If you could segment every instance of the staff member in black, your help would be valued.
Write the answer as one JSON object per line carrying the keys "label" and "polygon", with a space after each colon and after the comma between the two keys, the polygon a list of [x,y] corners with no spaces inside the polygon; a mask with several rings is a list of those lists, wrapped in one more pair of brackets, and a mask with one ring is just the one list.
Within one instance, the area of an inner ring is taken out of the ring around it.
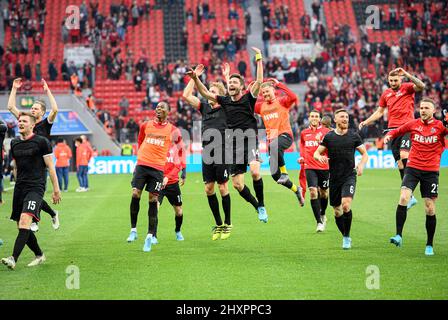
{"label": "staff member in black", "polygon": [[[346,109],[340,109],[335,111],[335,117],[336,129],[326,134],[320,145],[314,154],[314,158],[322,163],[329,163],[330,179],[329,183],[330,193],[330,204],[334,209],[336,223],[343,236],[343,249],[350,249],[352,241],[350,237],[350,233],[352,218],[351,206],[355,192],[356,184],[356,176],[361,176],[363,172],[364,167],[368,160],[368,155],[365,147],[359,134],[348,130],[349,122],[349,115]],[[355,166],[355,159],[354,155],[356,150],[360,152],[362,156],[360,163]],[[328,149],[328,156],[321,155]]]}
{"label": "staff member in black", "polygon": [[[44,137],[50,140],[51,129],[58,112],[58,107],[56,101],[49,88],[45,80],[42,79],[42,82],[44,91],[47,95],[51,105],[51,110],[49,114],[45,119],[43,118],[46,112],[46,103],[41,100],[36,100],[31,107],[30,112],[36,119],[36,124],[33,131],[36,134]],[[22,78],[18,78],[14,80],[8,103],[8,110],[18,119],[20,112],[16,106],[16,92],[22,85]],[[41,209],[52,217],[52,225],[55,230],[59,229],[60,224],[58,211],[52,209],[45,200],[43,200]],[[33,223],[31,227],[31,231],[38,232],[38,227],[37,223]]]}
{"label": "staff member in black", "polygon": [[61,200],[59,187],[52,156],[52,149],[49,141],[44,137],[34,134],[33,131],[36,121],[35,117],[30,113],[20,113],[18,121],[18,127],[21,138],[16,138],[11,141],[11,146],[12,156],[16,162],[17,174],[16,183],[14,189],[12,212],[11,219],[17,222],[19,231],[15,243],[12,256],[1,260],[4,265],[11,269],[15,269],[16,264],[23,249],[26,245],[32,250],[36,257],[28,266],[30,267],[39,265],[45,261],[45,257],[39,246],[36,236],[30,229],[32,221],[38,222],[40,219],[40,211],[41,205],[45,191],[47,168],[53,188],[52,200],[55,205]]}

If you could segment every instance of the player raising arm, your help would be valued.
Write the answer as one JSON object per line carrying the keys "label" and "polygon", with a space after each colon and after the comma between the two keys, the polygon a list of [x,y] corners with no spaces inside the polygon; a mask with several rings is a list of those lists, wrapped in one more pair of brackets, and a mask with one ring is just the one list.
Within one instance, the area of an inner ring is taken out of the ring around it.
{"label": "player raising arm", "polygon": [[[263,67],[261,51],[256,48],[251,48],[256,52],[257,68],[257,77],[249,92],[244,92],[245,87],[244,78],[239,74],[233,74],[229,76],[228,89],[229,96],[222,96],[211,93],[200,80],[197,74],[198,72],[191,69],[186,73],[192,78],[199,92],[204,98],[213,103],[217,103],[222,107],[225,112],[230,135],[226,137],[226,143],[232,146],[233,153],[226,157],[226,163],[231,163],[231,172],[233,187],[238,190],[239,194],[257,210],[259,220],[266,223],[269,219],[264,204],[263,181],[260,172],[260,168],[258,144],[258,132],[257,123],[254,113],[255,104],[263,81]],[[245,184],[244,177],[248,165],[250,166],[250,170],[257,199],[252,195],[249,189]],[[204,68],[201,64],[198,68]]]}
{"label": "player raising arm", "polygon": [[434,114],[436,109],[434,101],[428,98],[423,98],[420,104],[420,119],[416,119],[388,133],[385,138],[385,143],[397,137],[407,134],[409,134],[413,144],[409,156],[409,160],[407,165],[402,183],[400,197],[396,212],[396,235],[389,240],[397,246],[402,246],[402,233],[407,214],[407,205],[418,183],[420,183],[420,189],[421,195],[425,202],[427,238],[425,253],[427,255],[433,255],[433,242],[436,226],[436,222],[435,201],[438,195],[440,159],[445,147],[445,137],[448,133],[448,129],[444,127],[441,121],[434,119]]}
{"label": "player raising arm", "polygon": [[[335,110],[335,116],[336,129],[327,133],[320,145],[314,153],[314,159],[323,164],[329,163],[330,178],[329,182],[330,194],[330,204],[334,209],[336,223],[343,237],[343,249],[351,249],[351,241],[350,234],[352,215],[351,205],[355,194],[356,184],[356,176],[361,176],[363,172],[364,167],[368,160],[368,155],[365,147],[359,134],[348,130],[349,120],[349,113],[344,109]],[[356,150],[360,152],[362,156],[360,163],[355,167],[355,159],[354,155]],[[328,150],[328,157],[323,154]]]}
{"label": "player raising arm", "polygon": [[[381,118],[388,109],[388,129],[384,132],[388,132],[414,119],[414,105],[415,93],[425,90],[425,84],[419,79],[413,76],[400,67],[391,71],[388,76],[388,80],[390,88],[384,91],[380,98],[379,107],[369,118],[359,124],[360,131],[365,126],[369,125]],[[409,155],[409,151],[411,147],[411,141],[408,134],[395,137],[391,142],[390,147],[400,172],[401,179],[403,179],[405,169]],[[412,196],[412,200],[408,204],[408,209],[417,203],[416,199]],[[411,80],[411,83],[403,83],[402,79],[404,76]]]}

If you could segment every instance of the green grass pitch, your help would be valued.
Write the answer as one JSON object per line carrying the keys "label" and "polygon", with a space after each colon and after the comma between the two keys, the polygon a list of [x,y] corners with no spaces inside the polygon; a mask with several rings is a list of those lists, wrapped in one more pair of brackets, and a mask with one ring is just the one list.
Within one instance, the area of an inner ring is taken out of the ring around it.
{"label": "green grass pitch", "polygon": [[[305,207],[300,208],[293,193],[274,183],[270,176],[264,176],[266,206],[269,214],[269,222],[265,224],[258,221],[256,212],[231,188],[233,229],[230,239],[223,241],[211,241],[212,214],[209,209],[199,173],[190,173],[183,188],[184,214],[183,234],[186,241],[176,242],[174,232],[174,212],[166,201],[159,213],[159,242],[150,253],[143,253],[142,248],[147,226],[147,193],[142,199],[138,225],[139,239],[130,245],[125,241],[129,231],[130,175],[102,176],[90,176],[91,191],[86,193],[74,193],[77,183],[74,175],[70,177],[70,192],[63,194],[63,202],[56,208],[60,211],[61,227],[59,231],[52,230],[49,216],[44,212],[37,237],[48,259],[46,263],[35,268],[26,267],[33,257],[26,246],[14,272],[0,265],[0,299],[273,299],[446,299],[448,295],[448,216],[448,169],[442,169],[440,178],[439,199],[437,203],[437,227],[433,257],[426,257],[424,253],[426,238],[424,206],[418,191],[416,195],[419,202],[409,213],[404,232],[404,247],[397,248],[388,243],[395,230],[395,211],[399,193],[399,176],[397,170],[368,170],[359,178],[353,207],[352,250],[341,250],[342,240],[334,221],[331,208],[326,211],[329,217],[326,233],[317,234],[308,196]],[[0,207],[0,236],[5,242],[0,249],[0,257],[10,256],[17,232],[15,224],[9,220],[12,189],[3,195],[7,203]],[[71,264],[79,268],[79,289],[67,289],[72,275],[65,272]],[[377,289],[368,288],[371,278],[369,266],[378,267]],[[252,190],[250,176],[246,175],[247,183]],[[297,181],[297,172],[289,173]],[[48,191],[45,199],[51,199]]]}

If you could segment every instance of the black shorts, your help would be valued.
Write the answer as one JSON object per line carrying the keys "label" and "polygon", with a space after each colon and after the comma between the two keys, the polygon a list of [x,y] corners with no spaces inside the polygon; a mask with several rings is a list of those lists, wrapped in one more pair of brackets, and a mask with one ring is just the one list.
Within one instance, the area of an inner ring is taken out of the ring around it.
{"label": "black shorts", "polygon": [[[233,176],[246,173],[249,164],[254,161],[259,161],[260,157],[258,137],[244,137],[244,143],[236,143],[236,140],[233,141],[233,157],[231,161],[230,170],[231,176]],[[226,163],[229,163],[229,159],[226,158]]]}
{"label": "black shorts", "polygon": [[158,200],[160,204],[161,205],[165,196],[166,196],[170,204],[174,206],[182,206],[182,198],[181,191],[179,185],[179,183],[174,183],[172,184],[166,185],[166,187],[160,191],[159,195]]}
{"label": "black shorts", "polygon": [[327,189],[329,186],[329,170],[328,170],[306,169],[305,171],[308,188],[312,188],[312,187],[316,188],[318,187],[322,189]]}
{"label": "black shorts", "polygon": [[330,190],[329,195],[330,193],[330,205],[334,207],[340,206],[342,202],[342,198],[349,197],[354,198],[356,187],[356,173],[352,174],[344,179],[332,181],[330,177],[330,182],[329,186]]}
{"label": "black shorts", "polygon": [[229,179],[230,170],[230,166],[226,164],[207,164],[203,162],[202,163],[202,174],[204,183],[218,182],[216,183],[221,184],[222,184],[228,181]]}
{"label": "black shorts", "polygon": [[[402,136],[397,137],[393,139],[389,142],[389,149],[391,150],[395,160],[396,161],[400,160],[400,152],[401,150],[405,150],[409,151],[411,147],[411,138],[410,133],[407,133]],[[388,132],[394,129],[391,128],[386,130],[384,132]]]}
{"label": "black shorts", "polygon": [[160,192],[163,181],[163,171],[158,170],[147,166],[137,165],[134,170],[133,177],[131,184],[132,188],[135,188],[139,190],[143,190],[146,184],[146,190],[151,193],[156,194]]}
{"label": "black shorts", "polygon": [[28,214],[33,217],[34,222],[40,222],[40,210],[44,195],[45,191],[44,187],[32,187],[16,185],[14,189],[13,199],[12,212],[10,219],[14,221],[20,221],[20,217],[22,213]]}
{"label": "black shorts", "polygon": [[407,188],[413,191],[416,189],[418,183],[420,182],[420,190],[422,198],[438,198],[439,171],[425,171],[417,169],[410,167],[405,167],[404,177],[402,183],[402,188]]}

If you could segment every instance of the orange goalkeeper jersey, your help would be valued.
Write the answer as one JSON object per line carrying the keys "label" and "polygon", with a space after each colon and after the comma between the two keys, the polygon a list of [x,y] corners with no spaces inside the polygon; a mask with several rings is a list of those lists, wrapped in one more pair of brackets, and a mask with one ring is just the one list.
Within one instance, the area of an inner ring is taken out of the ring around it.
{"label": "orange goalkeeper jersey", "polygon": [[151,167],[158,170],[163,171],[167,158],[168,152],[172,143],[176,143],[180,140],[179,131],[175,126],[168,122],[160,123],[155,120],[144,122],[142,125],[139,132],[138,143],[139,147],[137,155],[137,165],[142,165]]}

